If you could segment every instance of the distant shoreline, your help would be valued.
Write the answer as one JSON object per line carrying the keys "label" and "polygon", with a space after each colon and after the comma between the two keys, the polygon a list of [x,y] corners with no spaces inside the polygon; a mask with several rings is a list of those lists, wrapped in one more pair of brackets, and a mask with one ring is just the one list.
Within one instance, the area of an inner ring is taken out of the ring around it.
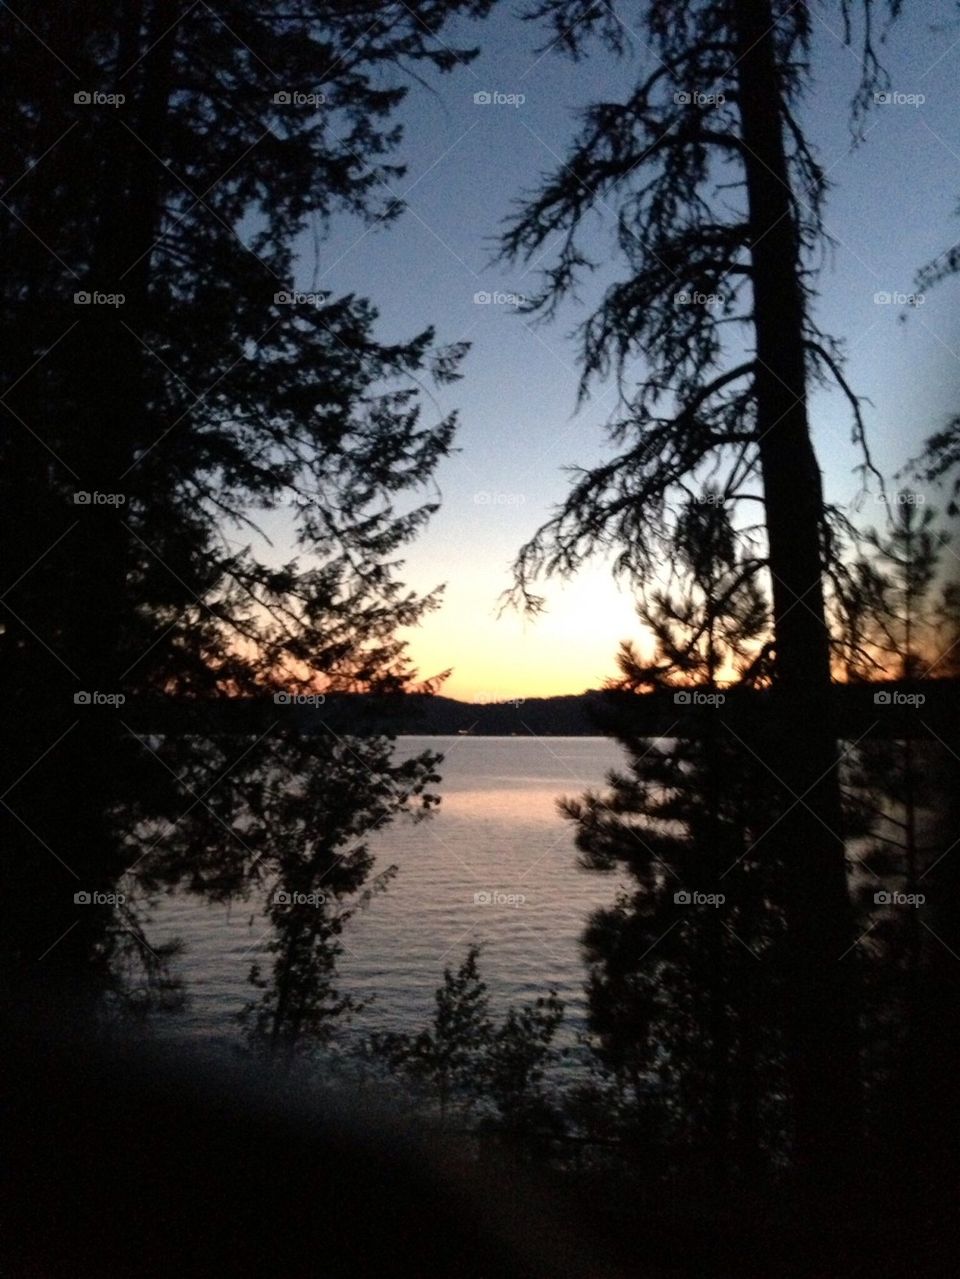
{"label": "distant shoreline", "polygon": [[[771,689],[731,688],[710,691],[676,687],[643,694],[593,690],[580,694],[467,703],[437,694],[405,693],[379,697],[367,694],[278,694],[260,698],[195,700],[124,698],[123,718],[135,731],[151,733],[265,733],[277,728],[358,736],[513,737],[671,737],[700,734],[708,723],[724,722],[736,733],[751,733],[768,728],[775,703]],[[834,684],[837,739],[852,740],[871,735],[886,737],[952,736],[960,719],[960,679]],[[116,714],[118,707],[90,704],[77,712],[84,715]]]}

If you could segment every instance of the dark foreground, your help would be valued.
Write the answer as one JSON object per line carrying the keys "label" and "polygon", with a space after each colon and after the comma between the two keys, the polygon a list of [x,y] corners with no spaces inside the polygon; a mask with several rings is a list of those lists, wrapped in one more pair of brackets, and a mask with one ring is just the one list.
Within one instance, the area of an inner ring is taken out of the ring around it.
{"label": "dark foreground", "polygon": [[0,1273],[13,1279],[209,1275],[232,1279],[260,1276],[453,1276],[477,1279],[508,1277],[731,1276],[947,1276],[956,1272],[953,1227],[911,1238],[883,1187],[819,1222],[800,1221],[781,1196],[762,1193],[727,1203],[698,1201],[663,1188],[651,1195],[616,1178],[541,1177],[517,1153],[499,1144],[471,1154],[459,1140],[378,1110],[376,1100],[272,1083],[247,1061],[181,1050],[175,1054],[127,1042],[96,1046],[70,1036],[27,1033],[5,1057],[2,1111],[4,1163]]}

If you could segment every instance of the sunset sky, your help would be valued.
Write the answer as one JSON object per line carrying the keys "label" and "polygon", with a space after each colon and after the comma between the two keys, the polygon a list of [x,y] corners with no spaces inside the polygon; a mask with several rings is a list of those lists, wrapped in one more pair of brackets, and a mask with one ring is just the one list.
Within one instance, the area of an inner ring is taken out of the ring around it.
{"label": "sunset sky", "polygon": [[[409,637],[422,675],[455,667],[444,691],[461,699],[579,692],[612,674],[618,641],[640,634],[629,592],[598,562],[567,586],[548,584],[549,612],[533,623],[515,614],[497,618],[498,597],[508,584],[511,558],[565,492],[564,465],[589,465],[605,454],[602,427],[613,406],[613,387],[598,387],[591,402],[575,415],[576,347],[570,334],[597,295],[590,289],[548,327],[534,327],[509,304],[474,302],[475,292],[532,293],[535,275],[491,263],[499,225],[516,197],[564,156],[576,124],[575,109],[599,97],[617,97],[652,60],[638,40],[635,60],[619,66],[602,53],[576,67],[553,51],[539,55],[545,31],[517,20],[505,8],[465,34],[484,49],[478,61],[427,90],[414,83],[400,115],[407,133],[400,153],[409,171],[395,192],[406,197],[408,210],[392,228],[368,230],[354,220],[338,221],[317,255],[311,237],[305,237],[296,287],[368,295],[379,309],[381,337],[400,340],[432,322],[441,341],[470,341],[463,379],[437,396],[439,407],[460,409],[459,452],[437,472],[444,505],[427,532],[408,551],[405,579],[421,591],[446,582],[445,605]],[[847,344],[849,381],[863,396],[876,464],[890,478],[957,407],[960,326],[956,281],[940,287],[899,324],[900,307],[875,303],[876,292],[912,292],[914,271],[960,236],[960,147],[953,98],[960,49],[960,29],[952,3],[910,6],[889,38],[884,57],[896,92],[925,95],[923,105],[875,106],[860,147],[851,148],[848,105],[858,74],[857,56],[817,17],[816,80],[804,118],[833,186],[825,216],[835,242],[821,275],[817,321]],[[847,502],[858,492],[849,410],[839,393],[817,394],[811,404],[816,442],[830,500]],[[613,253],[611,209],[597,206],[593,248],[600,259]],[[526,97],[522,106],[474,104],[473,93],[485,90]],[[865,524],[882,520],[881,504],[872,499],[860,511]],[[267,526],[279,549],[284,550],[280,517]]]}

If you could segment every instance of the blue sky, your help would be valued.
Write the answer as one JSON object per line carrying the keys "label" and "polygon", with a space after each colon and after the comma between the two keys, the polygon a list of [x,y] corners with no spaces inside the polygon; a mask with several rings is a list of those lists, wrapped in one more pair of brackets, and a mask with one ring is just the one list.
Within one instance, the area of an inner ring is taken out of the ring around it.
{"label": "blue sky", "polygon": [[[423,88],[414,84],[399,116],[406,130],[400,155],[409,173],[396,187],[409,206],[398,223],[371,231],[349,219],[336,222],[317,255],[305,236],[296,285],[368,295],[380,311],[380,336],[397,340],[433,323],[441,341],[470,340],[463,379],[437,396],[439,406],[460,410],[459,453],[439,468],[443,508],[407,556],[406,580],[421,590],[446,581],[446,604],[409,637],[423,674],[454,666],[447,693],[464,698],[581,691],[612,673],[618,640],[639,633],[628,589],[618,587],[602,562],[589,567],[571,585],[548,587],[549,613],[535,622],[495,615],[513,555],[565,493],[564,465],[589,465],[606,453],[602,427],[614,404],[613,387],[597,387],[591,401],[576,414],[577,350],[570,333],[596,295],[589,289],[549,327],[534,327],[507,302],[475,303],[475,293],[530,294],[536,275],[492,263],[497,233],[514,200],[563,158],[576,127],[576,110],[597,98],[617,99],[652,60],[639,44],[634,58],[618,63],[602,51],[576,66],[555,51],[537,53],[548,34],[502,6],[487,22],[462,28],[483,50],[476,62]],[[957,408],[959,334],[956,281],[939,287],[901,323],[901,308],[874,302],[877,292],[912,292],[915,269],[960,237],[960,143],[955,126],[960,27],[952,4],[913,5],[891,34],[883,54],[896,93],[925,95],[922,105],[877,105],[866,122],[866,139],[852,148],[848,106],[858,76],[857,53],[841,44],[836,4],[817,9],[814,85],[804,111],[804,122],[833,184],[825,217],[835,242],[821,276],[816,318],[823,329],[847,342],[849,382],[873,403],[864,407],[876,463],[890,477]],[[858,490],[848,408],[840,394],[815,394],[810,408],[829,499],[848,503]],[[614,253],[609,213],[600,208],[592,234],[593,253],[603,261]],[[479,91],[525,96],[522,105],[473,102]],[[862,519],[876,522],[882,508],[868,502]]]}

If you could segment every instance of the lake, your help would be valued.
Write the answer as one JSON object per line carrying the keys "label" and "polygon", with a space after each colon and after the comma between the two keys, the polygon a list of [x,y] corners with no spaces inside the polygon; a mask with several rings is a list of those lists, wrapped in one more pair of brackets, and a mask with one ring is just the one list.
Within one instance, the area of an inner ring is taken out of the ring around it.
{"label": "lake", "polygon": [[[592,908],[613,902],[621,876],[587,872],[577,867],[572,825],[557,813],[556,798],[602,784],[607,770],[623,765],[623,751],[610,739],[579,737],[410,737],[398,739],[397,753],[402,758],[428,748],[444,752],[441,808],[428,821],[396,823],[370,837],[379,870],[396,863],[399,874],[345,929],[339,987],[372,1004],[354,1019],[348,1038],[376,1030],[414,1029],[427,1023],[444,966],[458,966],[471,942],[483,943],[479,970],[489,985],[494,1012],[555,986],[567,1005],[566,1041],[583,1022],[583,971],[577,940]],[[235,1016],[254,993],[246,975],[266,937],[265,922],[255,901],[226,908],[177,895],[160,901],[147,934],[155,943],[179,936],[186,946],[174,969],[184,981],[188,997],[185,1008],[172,1018],[177,1032],[216,1038],[236,1035]]]}

